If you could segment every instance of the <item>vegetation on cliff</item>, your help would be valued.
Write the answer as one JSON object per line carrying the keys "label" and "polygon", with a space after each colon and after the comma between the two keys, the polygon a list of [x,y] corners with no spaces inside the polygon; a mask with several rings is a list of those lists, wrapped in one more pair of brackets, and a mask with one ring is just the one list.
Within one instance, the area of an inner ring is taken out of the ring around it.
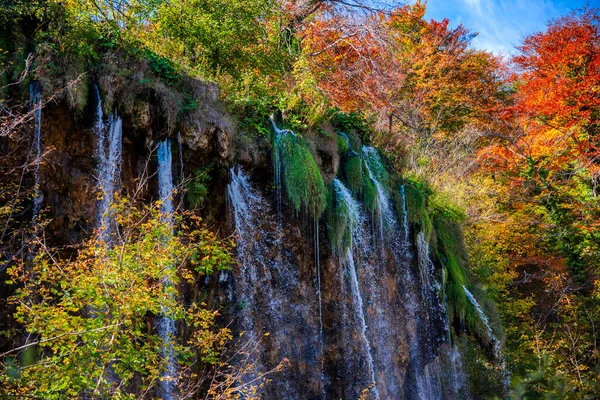
{"label": "vegetation on cliff", "polygon": [[[227,126],[254,148],[270,133],[269,115],[278,110],[295,134],[280,135],[271,145],[284,166],[282,176],[286,194],[297,213],[303,208],[318,219],[327,207],[331,241],[338,251],[348,246],[348,211],[337,205],[331,181],[337,175],[373,214],[379,197],[374,178],[393,194],[398,217],[404,214],[398,189],[403,185],[411,228],[426,236],[437,268],[446,272],[443,289],[458,338],[472,358],[474,381],[495,356],[482,355],[472,337],[489,348],[494,346],[468,294],[472,293],[492,321],[491,333],[503,338],[493,301],[504,327],[506,367],[512,372],[514,398],[592,398],[600,389],[600,355],[596,339],[600,314],[599,163],[600,71],[600,21],[597,10],[584,10],[551,22],[545,31],[526,38],[514,59],[508,60],[469,47],[473,34],[462,26],[451,28],[448,21],[425,20],[425,4],[418,2],[388,10],[376,10],[360,2],[255,0],[223,2],[212,0],[158,2],[142,0],[121,3],[97,1],[18,0],[0,5],[0,138],[2,142],[0,190],[1,262],[3,303],[13,313],[0,319],[6,338],[34,334],[38,339],[22,346],[21,360],[14,359],[11,339],[0,342],[2,388],[12,395],[51,398],[91,391],[104,393],[111,384],[105,369],[113,369],[124,384],[142,392],[159,378],[159,340],[145,325],[166,303],[190,334],[181,350],[183,374],[199,374],[195,362],[214,363],[230,332],[215,327],[216,314],[200,304],[188,309],[163,293],[157,279],[165,264],[181,265],[173,281],[192,282],[232,263],[226,246],[204,228],[188,230],[182,222],[177,237],[168,234],[153,208],[145,212],[124,206],[120,221],[123,231],[114,248],[93,240],[72,252],[32,243],[42,225],[32,228],[29,223],[35,188],[22,182],[35,169],[27,151],[33,111],[26,106],[30,81],[40,81],[44,89],[42,106],[63,101],[80,117],[88,107],[92,83],[97,83],[103,93],[105,115],[116,109],[131,117],[132,124],[166,137],[195,124]],[[199,173],[188,185],[188,204],[197,209],[208,197],[208,178]],[[110,348],[119,355],[90,364],[98,348]],[[320,139],[335,144],[329,154],[312,146]],[[236,124],[224,123],[224,113],[215,111],[217,103],[228,110]],[[155,110],[159,121],[144,121],[144,106]],[[383,158],[363,151],[363,143],[379,147]],[[114,281],[101,286],[106,270],[116,277]]]}
{"label": "vegetation on cliff", "polygon": [[[47,248],[42,241],[34,242],[38,252],[30,254],[33,258],[16,264],[7,270],[8,284],[17,287],[8,304],[19,327],[15,337],[22,333],[35,338],[2,354],[3,370],[0,376],[3,396],[18,398],[32,397],[50,399],[79,396],[88,390],[91,397],[131,398],[138,397],[155,386],[163,371],[162,340],[151,327],[152,316],[168,313],[188,332],[176,350],[180,374],[172,379],[189,383],[181,387],[182,392],[192,395],[203,386],[210,387],[210,382],[192,383],[191,376],[196,376],[204,368],[224,369],[219,352],[232,337],[229,328],[218,328],[214,322],[220,313],[207,309],[202,302],[185,305],[180,300],[182,294],[178,288],[197,286],[199,280],[217,271],[230,269],[234,264],[228,244],[217,240],[214,234],[202,226],[196,217],[177,217],[177,234],[166,224],[156,205],[137,207],[123,200],[113,207],[120,229],[107,241],[95,237],[79,246],[75,259],[64,259],[59,249]],[[165,289],[162,283],[166,279],[176,284]]]}

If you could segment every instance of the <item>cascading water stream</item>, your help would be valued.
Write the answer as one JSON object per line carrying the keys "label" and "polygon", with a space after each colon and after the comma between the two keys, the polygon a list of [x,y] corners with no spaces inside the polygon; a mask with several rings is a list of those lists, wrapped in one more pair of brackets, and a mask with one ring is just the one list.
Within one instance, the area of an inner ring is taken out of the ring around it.
{"label": "cascading water stream", "polygon": [[[276,200],[278,221],[281,228],[282,224],[282,189],[282,176],[285,167],[283,164],[280,149],[281,138],[286,135],[296,135],[292,130],[283,130],[278,127],[272,115],[271,121],[274,131],[274,139],[275,145],[273,151],[274,183],[276,190]],[[314,236],[313,243],[313,249],[315,270],[315,274],[317,278],[317,294],[318,306],[319,328],[319,333],[321,349],[321,354],[323,353],[324,343],[324,338],[322,316],[322,304],[321,281],[320,261],[319,240],[319,224],[318,217],[314,216],[313,225]],[[324,390],[323,375],[321,378],[321,389]],[[321,366],[321,375],[323,368]]]}
{"label": "cascading water stream", "polygon": [[[176,333],[175,322],[167,307],[163,307],[163,313],[158,320],[158,333],[163,341],[161,352],[163,357],[166,362],[166,368],[162,373],[159,385],[159,389],[162,399],[169,400],[174,399],[177,388],[177,366],[172,341]],[[163,220],[172,226],[174,209],[172,198],[174,190],[172,171],[172,161],[171,144],[168,138],[159,143],[157,150],[158,172],[159,197],[161,200],[161,212]],[[173,283],[166,276],[162,283],[165,290]]]}
{"label": "cascading water stream", "polygon": [[492,343],[495,358],[499,361],[502,372],[505,387],[509,388],[510,384],[510,374],[506,367],[506,362],[501,353],[501,345],[499,340],[494,334],[492,329],[489,323],[489,319],[472,293],[463,285],[463,289],[469,301],[475,309],[480,319],[484,325],[489,338]]}
{"label": "cascading water stream", "polygon": [[[333,181],[335,224],[349,232],[335,238],[346,237],[333,247],[338,263],[329,263],[321,272],[320,265],[318,221],[313,220],[313,259],[315,274],[310,271],[309,239],[303,244],[293,242],[302,234],[295,227],[282,225],[282,195],[285,166],[277,146],[283,135],[295,135],[290,131],[280,130],[273,122],[274,132],[273,164],[276,192],[273,208],[251,184],[241,168],[231,168],[231,183],[227,186],[228,203],[237,235],[236,253],[241,268],[234,274],[236,299],[239,303],[240,329],[245,332],[244,340],[257,342],[261,356],[257,358],[254,378],[267,371],[282,357],[308,361],[308,369],[303,361],[291,368],[289,375],[276,381],[267,398],[318,398],[320,381],[321,398],[357,398],[365,388],[368,398],[399,398],[426,400],[467,398],[458,348],[451,346],[448,319],[438,274],[430,257],[428,241],[423,233],[415,235],[416,243],[412,246],[405,188],[398,187],[402,202],[397,216],[390,200],[387,172],[376,150],[367,146],[361,151],[363,174],[371,180],[375,212],[369,217],[347,187],[337,177]],[[310,395],[298,389],[299,375],[311,377]],[[339,271],[340,278],[321,282],[322,274],[328,278],[332,268]],[[321,283],[325,283],[328,295],[321,299]],[[323,331],[323,311],[326,319],[327,343]],[[331,290],[337,295],[332,304]],[[268,338],[263,337],[263,332],[270,332]]]}
{"label": "cascading water stream", "polygon": [[484,325],[487,333],[492,343],[493,341],[495,354],[498,358],[499,354],[499,342],[492,330],[487,317],[483,310],[471,292],[463,285],[463,289],[469,301],[475,309],[480,319]]}
{"label": "cascading water stream", "polygon": [[37,226],[38,218],[43,201],[43,194],[40,188],[40,181],[39,172],[41,161],[41,129],[42,107],[41,86],[39,82],[35,81],[30,84],[30,100],[34,115],[34,133],[32,149],[34,156],[34,189],[33,206],[32,219],[35,226]]}
{"label": "cascading water stream", "polygon": [[[307,286],[301,283],[299,267],[293,253],[284,247],[287,230],[280,226],[277,217],[269,204],[257,189],[253,187],[248,177],[241,167],[237,166],[230,169],[231,180],[227,187],[229,213],[236,232],[236,257],[240,266],[234,277],[236,291],[235,300],[239,305],[239,330],[244,331],[243,341],[256,349],[254,375],[247,379],[255,379],[275,366],[285,357],[291,360],[309,362],[312,367],[301,371],[295,366],[284,372],[295,379],[279,377],[267,390],[272,390],[278,398],[298,398],[323,396],[323,382],[321,356],[323,348],[320,321],[316,321],[319,311],[314,301],[317,291],[307,290]],[[309,392],[290,383],[297,379],[302,381],[302,377],[321,383],[321,387]],[[316,231],[314,240],[319,240]]]}
{"label": "cascading water stream", "polygon": [[376,399],[380,398],[379,392],[377,387],[375,366],[370,342],[367,335],[367,325],[364,312],[364,305],[361,293],[354,257],[355,244],[359,246],[364,242],[362,227],[364,222],[361,213],[360,206],[353,198],[349,190],[336,178],[333,182],[335,193],[346,206],[348,210],[348,217],[351,234],[350,245],[346,251],[343,262],[345,264],[350,280],[351,293],[354,306],[355,314],[359,322],[360,334],[364,345],[364,349],[369,370],[373,394]]}
{"label": "cascading water stream", "polygon": [[119,189],[122,158],[122,120],[115,112],[110,116],[108,126],[104,124],[101,98],[98,88],[94,84],[94,91],[97,103],[96,112],[96,121],[94,127],[94,131],[96,139],[95,157],[98,163],[97,168],[98,189],[103,193],[98,205],[97,218],[98,227],[100,230],[100,238],[105,241],[109,241],[110,237],[114,230],[114,214],[110,209],[115,193]]}
{"label": "cascading water stream", "polygon": [[278,220],[278,221],[281,226],[282,208],[282,176],[284,167],[282,161],[281,153],[279,149],[279,145],[282,136],[290,134],[295,135],[295,133],[289,130],[283,130],[278,127],[273,116],[270,117],[274,132],[274,140],[275,144],[273,152],[274,183],[276,194],[276,200],[275,198]]}
{"label": "cascading water stream", "polygon": [[463,396],[461,398],[467,400],[471,398],[467,390],[467,381],[462,362],[462,358],[458,347],[455,345],[453,345],[450,357],[451,362],[452,382],[452,387],[455,393],[455,394]]}
{"label": "cascading water stream", "polygon": [[182,140],[181,133],[179,130],[177,134],[178,147],[179,167],[179,182],[184,182],[184,170],[183,151],[183,144]]}
{"label": "cascading water stream", "polygon": [[[319,240],[319,222],[317,217],[314,217],[313,230],[314,228],[314,242],[313,246],[314,250],[316,275],[317,279],[318,306],[319,318],[319,341],[321,346],[320,353],[324,354],[324,333],[323,329],[322,306],[321,281],[320,261]],[[325,382],[323,361],[323,357],[321,357],[320,374],[321,396],[323,400],[325,399]]]}
{"label": "cascading water stream", "polygon": [[345,143],[347,148],[350,149],[351,149],[351,146],[349,138],[346,134],[342,132],[338,132],[338,135],[343,139]]}
{"label": "cascading water stream", "polygon": [[[261,237],[265,234],[257,222],[260,213],[266,213],[267,205],[260,195],[250,184],[241,167],[231,167],[230,172],[231,180],[227,187],[228,200],[230,204],[237,237],[236,242],[236,252],[237,258],[240,263],[240,271],[252,286],[256,285],[259,278],[258,266],[262,264],[266,264],[267,260],[264,256],[259,241],[251,239],[257,236]],[[244,287],[240,294],[245,310],[250,311],[254,301],[254,291],[252,287]],[[253,334],[252,329],[254,324],[252,312],[244,312],[243,328],[249,331],[249,335]]]}
{"label": "cascading water stream", "polygon": [[395,215],[391,207],[388,193],[374,170],[375,168],[384,169],[383,164],[375,148],[367,146],[363,146],[362,151],[365,162],[364,164],[369,178],[375,186],[377,193],[375,216],[378,220],[377,224],[380,232],[379,244],[382,254],[385,250],[384,245],[385,235],[384,231],[387,229],[392,232],[396,230],[396,220]]}
{"label": "cascading water stream", "polygon": [[406,201],[405,186],[401,185],[400,189],[402,206],[403,222],[403,224],[404,240],[406,244],[409,244],[410,238],[410,230],[408,218],[408,214]]}
{"label": "cascading water stream", "polygon": [[[434,276],[434,266],[429,254],[429,244],[426,239],[424,232],[418,232],[416,245],[418,262],[419,280],[421,289],[422,307],[424,311],[424,317],[422,330],[425,334],[421,333],[428,349],[425,360],[417,359],[422,363],[428,363],[421,366],[422,370],[416,376],[418,398],[422,400],[437,399],[442,399],[441,367],[439,357],[436,353],[439,351],[439,344],[446,340],[447,334],[439,332],[439,327],[443,327],[445,331],[449,329],[448,322],[445,318],[445,308],[441,298],[441,287]],[[428,361],[432,357],[434,358]]]}

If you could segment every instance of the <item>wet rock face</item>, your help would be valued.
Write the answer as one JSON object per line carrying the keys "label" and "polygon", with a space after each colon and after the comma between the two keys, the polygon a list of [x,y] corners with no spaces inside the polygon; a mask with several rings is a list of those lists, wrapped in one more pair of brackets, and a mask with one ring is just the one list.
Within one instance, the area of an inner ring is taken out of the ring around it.
{"label": "wet rock face", "polygon": [[[79,113],[70,108],[65,100],[56,104],[50,103],[42,109],[41,141],[42,157],[39,171],[43,201],[44,217],[50,220],[46,230],[55,245],[76,244],[88,238],[97,226],[98,196],[97,160],[95,154],[97,138],[94,132],[97,102],[94,98],[94,92],[90,86],[87,106]],[[153,174],[156,167],[154,149],[158,140],[164,138],[167,131],[166,120],[161,114],[164,110],[153,102],[145,100],[134,101],[122,106],[117,102],[127,91],[123,82],[117,84],[104,75],[98,82],[104,110],[103,118],[107,124],[108,113],[117,112],[123,122],[122,155],[119,190],[124,195],[137,196],[137,200],[156,198],[156,182],[151,179],[139,179]],[[185,176],[190,177],[194,171],[217,159],[220,164],[231,159],[235,152],[232,140],[233,125],[218,102],[218,92],[214,85],[194,82],[192,89],[197,96],[198,107],[194,112],[188,113],[177,127],[177,132],[170,132],[176,147],[177,136],[181,137],[183,152],[181,159],[186,169]],[[223,194],[226,181],[222,182],[217,171],[211,185]],[[216,202],[223,208],[225,196],[221,195],[222,202]],[[210,213],[219,213],[211,208]]]}
{"label": "wet rock face", "polygon": [[[376,217],[362,211],[361,245],[355,244],[352,263],[342,254],[333,253],[327,239],[326,217],[316,224],[309,215],[293,213],[291,205],[278,203],[272,187],[273,172],[270,163],[270,143],[267,137],[245,142],[243,135],[232,135],[232,125],[216,107],[216,94],[207,88],[201,95],[206,104],[200,107],[196,119],[189,117],[181,126],[182,167],[186,177],[210,163],[218,165],[211,170],[210,201],[199,211],[211,226],[237,235],[237,255],[241,265],[222,280],[214,280],[213,288],[222,301],[225,324],[232,322],[236,332],[246,332],[243,338],[257,344],[253,359],[257,374],[268,372],[286,358],[290,364],[264,388],[264,399],[358,399],[364,390],[368,399],[423,398],[423,393],[432,394],[433,398],[460,398],[455,391],[439,394],[453,382],[451,348],[443,340],[444,327],[434,318],[426,299],[420,292],[419,269],[415,248],[398,243],[400,228],[381,234]],[[98,202],[92,111],[77,119],[66,105],[44,108],[42,119],[42,141],[45,154],[40,172],[44,199],[50,221],[46,235],[59,245],[80,243],[91,235],[96,223]],[[148,200],[156,198],[158,190],[155,178],[137,180],[155,173],[154,148],[159,139],[164,139],[164,129],[157,123],[156,110],[146,103],[139,103],[131,115],[123,115],[121,192]],[[333,179],[339,166],[339,158],[327,140],[312,148],[326,177]],[[252,172],[242,176],[238,170],[227,170],[233,159]],[[175,135],[172,144],[174,149],[177,144]]]}
{"label": "wet rock face", "polygon": [[236,321],[236,330],[245,332],[243,343],[248,344],[256,343],[256,354],[252,358],[257,374],[269,372],[285,359],[289,360],[289,366],[273,377],[273,381],[264,389],[266,398],[307,399],[320,397],[320,354],[322,350],[319,339],[318,298],[313,282],[314,272],[311,244],[302,233],[298,224],[289,224],[278,218],[269,202],[256,190],[252,187],[246,177],[232,170],[232,182],[227,189],[233,215],[230,221],[237,233],[237,253],[241,266],[233,271],[234,279],[233,299],[229,303],[229,316]]}
{"label": "wet rock face", "polygon": [[42,117],[41,137],[44,151],[40,171],[41,188],[45,200],[44,207],[49,207],[49,216],[51,220],[47,228],[47,237],[51,238],[57,244],[76,244],[87,238],[88,234],[94,223],[97,193],[94,169],[95,165],[94,155],[94,137],[90,130],[86,128],[84,120],[81,124],[74,120],[67,107],[61,106],[46,110]]}
{"label": "wet rock face", "polygon": [[[462,367],[449,340],[449,327],[438,285],[439,280],[430,258],[428,247],[410,241],[408,222],[401,223],[382,206],[373,214],[364,212],[363,208],[346,188],[334,193],[342,199],[346,209],[352,232],[350,247],[333,251],[327,239],[325,217],[318,226],[305,213],[293,214],[291,205],[269,190],[272,175],[260,173],[248,174],[235,166],[230,172],[231,180],[228,189],[230,230],[236,232],[239,269],[234,272],[231,304],[244,304],[229,308],[229,316],[237,321],[236,330],[248,332],[249,340],[259,340],[258,372],[267,372],[285,358],[290,366],[273,377],[273,381],[264,390],[264,399],[356,399],[362,396],[369,399],[445,399],[468,398],[463,383],[458,384]],[[388,200],[382,188],[381,203]],[[334,187],[343,186],[338,180]]]}
{"label": "wet rock face", "polygon": [[185,117],[180,127],[182,140],[192,151],[204,153],[205,154],[213,148],[217,150],[220,158],[230,160],[233,155],[230,145],[234,131],[234,125],[220,104],[218,98],[218,90],[215,84],[199,83],[193,84],[194,97],[198,105],[196,110]]}
{"label": "wet rock face", "polygon": [[[258,370],[265,373],[285,358],[291,364],[265,388],[265,399],[327,398],[358,399],[365,390],[366,397],[376,399],[419,398],[423,391],[413,391],[418,375],[425,372],[425,363],[421,361],[427,345],[418,341],[417,337],[426,336],[417,316],[419,306],[408,289],[415,275],[415,260],[404,247],[386,249],[370,233],[378,231],[366,220],[363,232],[366,243],[353,251],[352,262],[347,254],[335,254],[329,250],[324,227],[319,232],[319,259],[317,264],[314,225],[306,216],[292,214],[285,202],[280,206],[256,187],[268,187],[268,182],[253,183],[243,172],[232,168],[232,181],[228,188],[230,209],[229,218],[237,235],[237,254],[241,269],[234,271],[234,308],[230,308],[230,316],[238,321],[237,330],[246,332],[252,340],[260,338]],[[269,332],[268,336],[261,338],[263,332]]]}

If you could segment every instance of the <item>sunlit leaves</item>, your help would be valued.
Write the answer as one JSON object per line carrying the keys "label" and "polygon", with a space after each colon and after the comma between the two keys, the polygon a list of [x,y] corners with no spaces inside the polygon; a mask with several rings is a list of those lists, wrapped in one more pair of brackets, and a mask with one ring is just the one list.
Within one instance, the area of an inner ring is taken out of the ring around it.
{"label": "sunlit leaves", "polygon": [[[13,356],[21,354],[18,350],[8,353],[1,358],[0,380],[5,394],[17,394],[50,399],[81,396],[86,391],[92,397],[126,398],[131,395],[137,396],[155,386],[163,368],[160,350],[162,341],[156,331],[153,321],[167,309],[179,326],[189,326],[181,344],[175,346],[181,363],[185,365],[196,352],[204,363],[216,363],[221,349],[230,336],[229,329],[217,329],[213,323],[219,312],[207,310],[204,304],[184,305],[180,298],[180,276],[192,285],[200,278],[217,271],[231,268],[234,262],[225,243],[220,241],[193,216],[177,217],[176,232],[161,217],[158,205],[138,209],[124,200],[114,206],[120,228],[108,242],[94,238],[82,245],[74,259],[62,259],[60,252],[44,247],[32,263],[16,266],[9,271],[12,282],[21,284],[10,301],[16,308],[15,319],[32,338],[21,350],[34,350],[36,355],[25,364],[25,359],[16,365]],[[174,284],[165,288],[165,278]],[[190,369],[182,369],[182,374],[190,374]],[[8,368],[18,373],[6,374]]]}

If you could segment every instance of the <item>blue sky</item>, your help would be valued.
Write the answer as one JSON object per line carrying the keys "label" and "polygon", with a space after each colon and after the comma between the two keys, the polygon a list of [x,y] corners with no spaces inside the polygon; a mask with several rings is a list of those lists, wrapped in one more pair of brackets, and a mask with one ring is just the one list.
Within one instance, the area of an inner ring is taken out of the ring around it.
{"label": "blue sky", "polygon": [[600,0],[458,0],[428,0],[426,18],[440,20],[445,17],[450,20],[451,26],[455,26],[461,23],[471,31],[480,33],[472,42],[474,47],[508,55],[516,53],[515,46],[520,44],[525,36],[545,29],[546,22],[552,19],[568,13],[575,9],[587,6],[596,8],[600,7]]}

